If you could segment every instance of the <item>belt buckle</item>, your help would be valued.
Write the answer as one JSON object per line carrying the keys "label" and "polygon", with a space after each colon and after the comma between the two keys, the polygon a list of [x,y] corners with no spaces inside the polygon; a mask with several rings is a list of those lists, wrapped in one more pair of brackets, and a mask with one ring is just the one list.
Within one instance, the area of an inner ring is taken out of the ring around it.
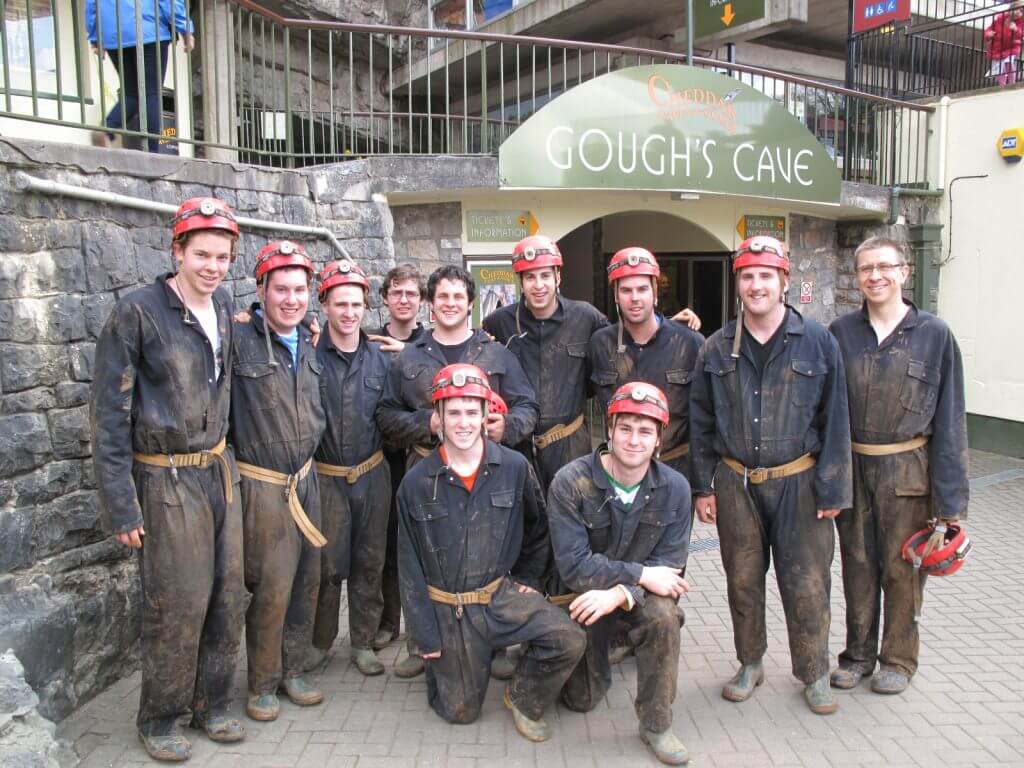
{"label": "belt buckle", "polygon": [[456,606],[455,615],[457,620],[461,620],[463,613],[463,593],[455,593],[456,601]]}
{"label": "belt buckle", "polygon": [[205,468],[212,464],[215,457],[212,451],[207,449],[199,450],[200,458],[200,468]]}
{"label": "belt buckle", "polygon": [[757,485],[768,479],[768,469],[762,466],[750,469],[747,472],[749,480]]}

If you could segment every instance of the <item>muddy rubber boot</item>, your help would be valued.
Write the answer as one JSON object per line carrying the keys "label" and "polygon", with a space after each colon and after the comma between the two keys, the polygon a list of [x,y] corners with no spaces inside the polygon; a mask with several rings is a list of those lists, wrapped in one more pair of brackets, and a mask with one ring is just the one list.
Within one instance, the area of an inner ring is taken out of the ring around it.
{"label": "muddy rubber boot", "polygon": [[222,743],[235,743],[243,740],[246,734],[244,726],[239,720],[224,714],[219,715],[211,715],[203,718],[193,717],[190,723],[190,727],[199,730],[203,730],[211,741]]}
{"label": "muddy rubber boot", "polygon": [[532,742],[544,742],[551,737],[551,729],[543,719],[532,720],[518,710],[512,702],[509,695],[507,686],[502,697],[505,707],[511,711],[516,729],[521,736]]}
{"label": "muddy rubber boot", "polygon": [[382,674],[385,670],[384,666],[379,660],[373,650],[364,648],[352,649],[351,654],[351,658],[355,666],[364,676],[374,676]]}
{"label": "muddy rubber boot", "polygon": [[191,756],[192,745],[177,724],[173,724],[167,734],[159,735],[146,735],[139,731],[139,738],[150,757],[156,760],[168,762],[182,762],[188,760]]}
{"label": "muddy rubber boot", "polygon": [[490,673],[493,678],[502,681],[511,679],[514,674],[516,666],[516,662],[511,658],[505,649],[500,649],[493,656],[490,669]]}
{"label": "muddy rubber boot", "polygon": [[267,722],[276,720],[279,715],[280,709],[280,704],[277,696],[270,693],[264,694],[249,694],[246,707],[246,713],[251,719],[262,722]]}
{"label": "muddy rubber boot", "polygon": [[425,664],[422,658],[417,655],[408,655],[394,666],[393,671],[396,677],[407,679],[416,677],[425,671]]}
{"label": "muddy rubber boot", "polygon": [[835,696],[831,689],[829,675],[824,675],[817,680],[805,686],[804,691],[804,697],[811,711],[816,714],[823,715],[829,715],[835,713],[839,706]]}
{"label": "muddy rubber boot", "polygon": [[377,631],[372,644],[373,650],[382,650],[386,648],[393,642],[398,639],[399,635],[397,631],[385,628],[382,628]]}
{"label": "muddy rubber boot", "polygon": [[888,668],[882,668],[874,677],[871,683],[871,689],[873,692],[885,695],[894,695],[899,694],[906,690],[909,684],[909,677],[906,675],[894,669]]}
{"label": "muddy rubber boot", "polygon": [[312,646],[307,651],[303,671],[310,672],[325,664],[328,655],[328,651]]}
{"label": "muddy rubber boot", "polygon": [[658,733],[647,730],[641,725],[639,731],[640,738],[652,751],[657,759],[664,764],[671,765],[683,765],[688,762],[689,756],[686,747],[674,734],[671,729]]}
{"label": "muddy rubber boot", "polygon": [[865,672],[858,668],[839,666],[830,674],[830,683],[831,687],[843,690],[849,690],[857,687],[863,678],[872,674],[871,672]]}
{"label": "muddy rubber boot", "polygon": [[743,702],[750,698],[757,687],[764,683],[765,675],[762,660],[742,665],[736,674],[723,686],[722,697],[727,700],[735,702]]}
{"label": "muddy rubber boot", "polygon": [[314,706],[320,704],[323,700],[323,696],[322,692],[311,686],[301,677],[287,677],[282,680],[278,690],[284,692],[291,701],[298,706]]}

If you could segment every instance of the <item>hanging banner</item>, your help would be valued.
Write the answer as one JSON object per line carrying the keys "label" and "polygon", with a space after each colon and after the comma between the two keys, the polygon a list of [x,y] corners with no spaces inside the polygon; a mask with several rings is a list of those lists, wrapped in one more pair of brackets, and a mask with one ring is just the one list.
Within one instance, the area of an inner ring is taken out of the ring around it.
{"label": "hanging banner", "polygon": [[[685,191],[729,194],[839,205],[841,181],[835,162],[826,149],[783,104],[734,79],[705,70],[679,65],[630,67],[595,78],[558,96],[525,121],[499,148],[499,184],[504,189],[545,188]],[[822,104],[820,109],[831,111],[834,106]]]}

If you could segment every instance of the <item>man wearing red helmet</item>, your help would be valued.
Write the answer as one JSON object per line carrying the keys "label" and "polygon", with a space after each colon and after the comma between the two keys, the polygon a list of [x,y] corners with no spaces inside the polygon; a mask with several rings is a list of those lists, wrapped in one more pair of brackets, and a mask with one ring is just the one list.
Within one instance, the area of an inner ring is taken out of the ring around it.
{"label": "man wearing red helmet", "polygon": [[[830,680],[835,688],[852,689],[880,663],[882,668],[871,678],[871,689],[877,693],[899,694],[907,687],[918,666],[919,630],[915,616],[923,597],[924,580],[901,555],[902,544],[933,517],[948,524],[966,516],[968,507],[968,461],[963,368],[957,343],[946,323],[903,298],[903,287],[910,273],[901,244],[885,238],[870,238],[855,249],[855,269],[864,304],[861,310],[836,319],[831,326],[846,365],[853,449],[854,505],[837,519],[841,549],[846,610],[847,642]],[[879,651],[879,629],[884,594],[884,628]]]}
{"label": "man wearing red helmet", "polygon": [[177,762],[189,758],[192,747],[176,721],[191,710],[193,727],[205,730],[213,741],[238,741],[244,737],[244,727],[228,713],[241,633],[245,592],[242,574],[242,523],[233,451],[226,447],[233,357],[230,295],[219,288],[233,260],[239,229],[229,205],[212,197],[185,200],[173,220],[172,254],[177,271],[118,300],[97,342],[91,404],[93,463],[106,526],[118,541],[139,551],[142,594],[141,689],[137,731],[150,757]]}
{"label": "man wearing red helmet", "polygon": [[491,388],[486,374],[477,366],[462,363],[443,366],[432,379],[431,394],[442,443],[408,471],[398,492],[400,578],[403,608],[409,633],[426,660],[428,703],[446,721],[466,724],[478,719],[489,683],[492,652],[519,642],[527,645],[503,696],[521,736],[536,742],[550,738],[550,730],[542,718],[545,708],[553,703],[585,649],[585,634],[537,591],[547,566],[549,547],[542,497],[525,457],[486,438],[486,422]]}
{"label": "man wearing red helmet", "polygon": [[660,460],[685,475],[689,474],[689,391],[697,356],[704,339],[698,332],[678,323],[667,321],[657,310],[657,280],[660,268],[653,254],[641,247],[629,247],[616,252],[608,265],[608,281],[613,290],[619,318],[615,324],[598,330],[590,340],[588,353],[592,370],[591,379],[602,408],[606,410],[613,394],[622,384],[632,381],[648,381],[667,394],[671,419],[662,439]]}
{"label": "man wearing red helmet", "polygon": [[[403,349],[389,369],[383,399],[376,415],[385,437],[409,449],[409,467],[428,454],[435,443],[440,424],[436,409],[431,407],[431,388],[433,377],[441,367],[458,362],[472,363],[485,370],[494,389],[500,393],[508,405],[508,414],[489,414],[487,418],[488,437],[509,446],[519,445],[533,433],[538,411],[534,391],[517,360],[504,346],[495,342],[482,330],[472,331],[468,325],[469,312],[475,297],[475,283],[467,271],[455,265],[447,265],[435,271],[428,280],[428,291],[436,326]],[[395,674],[401,677],[411,677],[422,673],[423,667],[419,654],[409,645],[409,656],[396,666]]]}
{"label": "man wearing red helmet", "polygon": [[252,306],[248,322],[236,326],[231,411],[231,438],[239,459],[245,540],[245,579],[252,596],[246,615],[248,682],[247,714],[257,721],[275,720],[279,713],[278,688],[296,704],[304,706],[319,704],[323,696],[301,677],[311,642],[320,576],[321,548],[326,542],[319,530],[320,504],[317,475],[313,468],[313,457],[325,429],[326,418],[321,396],[321,367],[307,329],[300,324],[307,312],[313,265],[301,245],[286,240],[269,243],[257,255],[255,274],[259,302]]}
{"label": "man wearing red helmet", "polygon": [[643,382],[631,382],[619,387],[609,400],[607,411],[608,443],[585,457],[578,458],[557,473],[550,487],[547,512],[559,582],[552,603],[567,606],[571,618],[587,628],[587,651],[561,693],[562,700],[571,710],[585,712],[595,709],[611,686],[610,645],[618,622],[625,621],[635,641],[638,679],[635,706],[640,725],[640,736],[662,762],[676,766],[688,762],[687,750],[671,730],[678,669],[680,625],[676,602],[689,588],[683,577],[692,522],[690,488],[686,478],[654,458],[670,419],[668,399],[656,386]]}
{"label": "man wearing red helmet", "polygon": [[529,447],[542,488],[547,489],[555,473],[568,462],[591,451],[590,436],[583,422],[586,400],[590,393],[587,349],[591,334],[609,323],[596,308],[585,302],[571,300],[559,295],[563,259],[557,245],[544,235],[534,235],[521,240],[513,249],[512,268],[521,281],[522,300],[498,309],[484,319],[483,328],[516,356],[538,397],[540,413]]}
{"label": "man wearing red helmet", "polygon": [[369,341],[360,329],[370,286],[361,267],[346,259],[326,264],[319,277],[319,299],[328,323],[317,344],[317,359],[322,369],[320,377],[321,400],[326,414],[326,429],[316,452],[316,468],[320,486],[322,531],[328,542],[324,548],[312,648],[307,668],[318,665],[333,645],[339,631],[341,582],[347,579],[350,649],[354,665],[365,675],[380,675],[385,669],[374,653],[373,644],[383,609],[382,582],[390,507],[390,475],[383,451],[383,437],[374,419],[390,360],[377,343]]}
{"label": "man wearing red helmet", "polygon": [[829,686],[830,569],[834,552],[834,518],[852,502],[849,420],[844,369],[836,341],[821,325],[805,319],[784,301],[789,284],[789,258],[783,243],[763,235],[742,241],[733,262],[740,313],[707,341],[698,360],[691,400],[692,482],[696,513],[704,523],[717,522],[740,670],[722,689],[723,698],[744,702],[765,679],[762,659],[767,647],[765,620],[765,578],[771,552],[787,623],[793,674],[805,684],[804,697],[812,712],[830,715],[838,706]]}

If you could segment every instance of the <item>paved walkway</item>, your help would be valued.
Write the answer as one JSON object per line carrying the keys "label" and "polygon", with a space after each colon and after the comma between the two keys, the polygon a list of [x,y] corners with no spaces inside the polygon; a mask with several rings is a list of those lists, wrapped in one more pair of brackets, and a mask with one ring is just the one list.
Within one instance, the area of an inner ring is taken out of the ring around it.
{"label": "paved walkway", "polygon": [[[683,632],[675,729],[690,749],[692,766],[1024,765],[1024,594],[1020,550],[1024,535],[1024,462],[973,451],[971,515],[972,559],[956,577],[930,581],[924,609],[921,669],[905,695],[885,698],[871,693],[866,683],[855,691],[840,693],[841,711],[830,717],[813,716],[804,705],[799,684],[790,676],[785,626],[777,590],[769,592],[768,680],[750,701],[738,705],[723,701],[718,691],[735,667],[725,583],[713,528],[698,525],[688,576],[693,590],[684,600],[688,620]],[[635,689],[635,661],[628,660],[615,669],[615,683],[605,703],[587,716],[560,709],[547,715],[556,735],[546,744],[534,745],[518,737],[500,700],[501,684],[492,684],[481,720],[470,726],[449,726],[427,709],[423,679],[408,682],[389,675],[364,679],[349,663],[347,637],[341,637],[319,682],[327,696],[324,705],[303,711],[284,702],[280,719],[267,725],[248,722],[249,736],[243,743],[218,747],[197,735],[191,766],[265,768],[344,766],[367,768],[522,766],[557,767],[657,765],[637,739],[632,700]],[[132,766],[148,762],[133,730],[139,678],[134,674],[61,723],[57,735],[73,742],[85,768]],[[844,643],[843,601],[837,549],[833,583],[832,653],[837,655]],[[243,709],[244,675],[240,673],[236,688],[238,713]],[[381,654],[389,666],[401,649],[398,643]]]}

